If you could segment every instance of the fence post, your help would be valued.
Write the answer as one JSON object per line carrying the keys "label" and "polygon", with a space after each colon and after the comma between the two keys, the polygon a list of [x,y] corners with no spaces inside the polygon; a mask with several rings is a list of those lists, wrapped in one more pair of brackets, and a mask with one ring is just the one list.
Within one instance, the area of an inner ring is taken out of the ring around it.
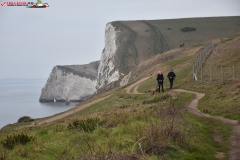
{"label": "fence post", "polygon": [[195,80],[195,68],[194,70],[195,66],[194,68],[195,62],[193,62],[193,80]]}
{"label": "fence post", "polygon": [[198,79],[198,69],[196,69],[196,79]]}
{"label": "fence post", "polygon": [[210,65],[210,83],[212,83],[212,67]]}
{"label": "fence post", "polygon": [[233,67],[233,78],[235,81],[236,77],[236,74],[235,65],[231,66]]}
{"label": "fence post", "polygon": [[224,81],[223,70],[223,66],[221,64],[221,75],[222,83]]}
{"label": "fence post", "polygon": [[201,83],[203,83],[203,68],[201,66]]}

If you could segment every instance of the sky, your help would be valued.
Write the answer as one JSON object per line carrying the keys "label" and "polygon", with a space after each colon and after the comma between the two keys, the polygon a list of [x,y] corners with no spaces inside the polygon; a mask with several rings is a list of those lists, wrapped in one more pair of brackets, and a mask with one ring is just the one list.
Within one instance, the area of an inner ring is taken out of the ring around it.
{"label": "sky", "polygon": [[[240,16],[240,0],[59,0],[42,0],[43,3],[48,3],[49,7],[45,9],[38,8],[34,9],[17,6],[0,6],[0,79],[5,78],[48,78],[54,66],[59,65],[66,65],[87,64],[93,61],[100,60],[102,52],[104,48],[104,41],[105,27],[108,22],[123,20],[142,20],[169,19],[199,17],[234,16]],[[0,0],[1,4],[5,2],[18,2],[14,0]],[[36,2],[37,0],[32,1],[18,0],[20,2]]]}

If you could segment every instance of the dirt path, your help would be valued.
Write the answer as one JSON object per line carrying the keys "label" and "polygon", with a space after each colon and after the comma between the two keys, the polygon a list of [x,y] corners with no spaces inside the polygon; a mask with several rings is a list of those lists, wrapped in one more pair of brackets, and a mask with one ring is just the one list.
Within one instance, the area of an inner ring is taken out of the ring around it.
{"label": "dirt path", "polygon": [[222,122],[233,127],[233,131],[231,136],[230,139],[231,145],[229,155],[230,155],[229,158],[231,160],[240,160],[240,126],[237,121],[238,120],[231,120],[223,117],[217,116],[212,116],[207,114],[201,113],[199,109],[197,108],[198,102],[198,100],[202,98],[205,94],[191,91],[189,91],[181,89],[175,89],[174,92],[182,92],[194,94],[196,95],[195,99],[191,101],[191,102],[187,108],[188,108],[189,112],[190,112],[199,116],[203,116],[213,118]]}
{"label": "dirt path", "polygon": [[[222,122],[233,127],[233,131],[231,136],[230,139],[231,146],[230,147],[229,156],[229,160],[240,160],[240,126],[236,120],[232,120],[217,116],[212,116],[207,114],[201,113],[201,112],[197,107],[198,105],[198,101],[206,94],[180,89],[174,89],[174,90],[170,92],[170,94],[174,94],[182,92],[188,93],[195,94],[196,97],[193,99],[187,107],[189,112],[196,115],[201,116],[213,118]],[[131,94],[130,91],[133,87],[133,94],[142,94],[137,91],[138,85],[149,77],[145,77],[147,78],[142,79],[131,85],[125,89],[126,93]]]}
{"label": "dirt path", "polygon": [[[189,112],[196,115],[201,116],[210,117],[218,120],[233,127],[233,132],[230,138],[231,145],[229,154],[230,154],[229,159],[232,160],[240,160],[240,126],[237,122],[236,120],[232,120],[221,117],[208,115],[208,114],[201,113],[197,108],[198,102],[205,94],[181,89],[175,89],[169,93],[174,95],[174,94],[182,92],[189,93],[197,95],[196,96],[190,103],[187,107]],[[93,101],[86,104],[81,105],[71,110],[65,112],[61,114],[54,116],[42,121],[36,125],[40,125],[45,123],[49,123],[65,117],[75,113],[91,105],[99,102],[112,95],[110,95]],[[123,91],[124,92],[128,94],[138,94],[142,94],[144,93],[139,93],[137,90],[139,84],[151,77],[146,77],[125,88]],[[129,90],[133,89],[132,93]]]}
{"label": "dirt path", "polygon": [[85,104],[79,106],[73,109],[67,111],[61,114],[56,115],[49,118],[38,123],[37,125],[39,125],[52,122],[63,118],[73,114],[79,111],[84,109],[84,108],[88,107],[93,104],[97,103],[109,97],[110,96],[112,95],[108,95],[108,96],[101,98]]}
{"label": "dirt path", "polygon": [[[85,104],[79,106],[73,109],[67,111],[63,113],[61,113],[57,115],[55,115],[37,123],[37,125],[40,125],[53,122],[60,119],[64,118],[70,115],[74,114],[74,113],[84,109],[84,108],[88,107],[93,104],[97,103],[107,98],[112,95],[111,93],[111,95],[101,98]],[[149,78],[150,77],[146,77],[129,86],[125,88],[123,92],[125,92],[129,94],[141,94],[143,93],[138,93],[137,90],[138,85],[142,82]],[[137,87],[135,88],[134,88],[133,93],[130,93],[130,90],[134,87]],[[23,127],[30,127],[34,125],[34,123],[33,124],[26,126]]]}
{"label": "dirt path", "polygon": [[[112,95],[111,93],[111,95],[101,98],[85,104],[79,106],[73,109],[67,111],[63,113],[61,113],[57,115],[55,115],[44,120],[36,124],[39,125],[40,125],[53,122],[60,119],[64,118],[77,112],[84,109],[84,108],[88,107],[93,104],[97,103],[107,98]],[[137,92],[137,88],[139,84],[149,78],[151,77],[146,77],[129,86],[125,88],[123,92],[130,94],[144,94],[142,93]],[[130,93],[130,91],[134,86],[135,88],[133,89],[133,93]],[[32,125],[24,126],[26,127],[30,127],[34,125],[33,123]]]}
{"label": "dirt path", "polygon": [[[149,78],[151,77],[144,77],[146,78],[142,78],[142,79],[138,81],[133,84],[132,84],[124,89],[123,92],[127,93],[128,94],[142,94],[144,93],[140,93],[137,91],[138,85]],[[131,93],[130,91],[133,87],[133,92]]]}

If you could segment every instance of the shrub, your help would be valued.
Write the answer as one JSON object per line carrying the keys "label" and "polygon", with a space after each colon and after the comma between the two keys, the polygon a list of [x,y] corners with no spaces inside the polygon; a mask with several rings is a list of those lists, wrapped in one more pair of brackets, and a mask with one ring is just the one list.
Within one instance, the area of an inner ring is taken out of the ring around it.
{"label": "shrub", "polygon": [[65,127],[61,125],[57,125],[53,128],[54,132],[62,132],[63,131]]}
{"label": "shrub", "polygon": [[0,160],[7,160],[8,158],[8,151],[6,149],[2,151],[0,151]]}
{"label": "shrub", "polygon": [[159,96],[161,97],[157,96],[156,96],[149,100],[143,100],[142,104],[146,104],[157,103],[161,101],[164,101],[170,99],[171,96],[169,94],[165,94],[163,95]]}
{"label": "shrub", "polygon": [[18,122],[26,122],[33,121],[35,120],[28,116],[22,116],[24,117],[20,117],[18,120]]}
{"label": "shrub", "polygon": [[8,134],[6,138],[1,141],[1,143],[5,148],[9,149],[13,149],[14,147],[14,145],[19,144],[25,145],[28,142],[30,142],[34,140],[35,138],[36,137],[28,134],[29,133],[21,132],[16,132],[14,133],[9,135]]}
{"label": "shrub", "polygon": [[56,125],[54,128],[54,132],[62,132],[63,131],[65,127],[61,125]]}
{"label": "shrub", "polygon": [[130,107],[130,105],[126,104],[122,104],[124,105],[119,106],[119,108],[124,109]]}
{"label": "shrub", "polygon": [[37,133],[40,135],[44,135],[48,134],[48,130],[44,129],[42,130],[41,130]]}
{"label": "shrub", "polygon": [[71,129],[76,129],[80,131],[91,133],[92,132],[97,128],[100,126],[102,126],[103,123],[104,122],[99,119],[101,118],[93,118],[89,117],[91,118],[79,119],[74,119],[70,121],[72,122],[68,123],[68,127],[66,128]]}
{"label": "shrub", "polygon": [[196,30],[196,28],[192,27],[185,27],[180,30],[183,32],[197,31]]}

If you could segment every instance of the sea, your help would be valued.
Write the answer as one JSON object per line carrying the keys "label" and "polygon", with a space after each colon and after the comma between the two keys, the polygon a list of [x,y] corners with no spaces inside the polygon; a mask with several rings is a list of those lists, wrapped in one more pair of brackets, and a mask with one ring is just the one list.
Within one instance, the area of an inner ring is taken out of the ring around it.
{"label": "sea", "polygon": [[0,129],[6,125],[16,123],[20,117],[26,116],[30,116],[32,118],[40,118],[54,115],[63,112],[72,108],[78,103],[75,102],[70,102],[69,104],[57,102],[39,103],[39,99],[41,92],[41,90],[44,86],[48,79],[0,79]]}

